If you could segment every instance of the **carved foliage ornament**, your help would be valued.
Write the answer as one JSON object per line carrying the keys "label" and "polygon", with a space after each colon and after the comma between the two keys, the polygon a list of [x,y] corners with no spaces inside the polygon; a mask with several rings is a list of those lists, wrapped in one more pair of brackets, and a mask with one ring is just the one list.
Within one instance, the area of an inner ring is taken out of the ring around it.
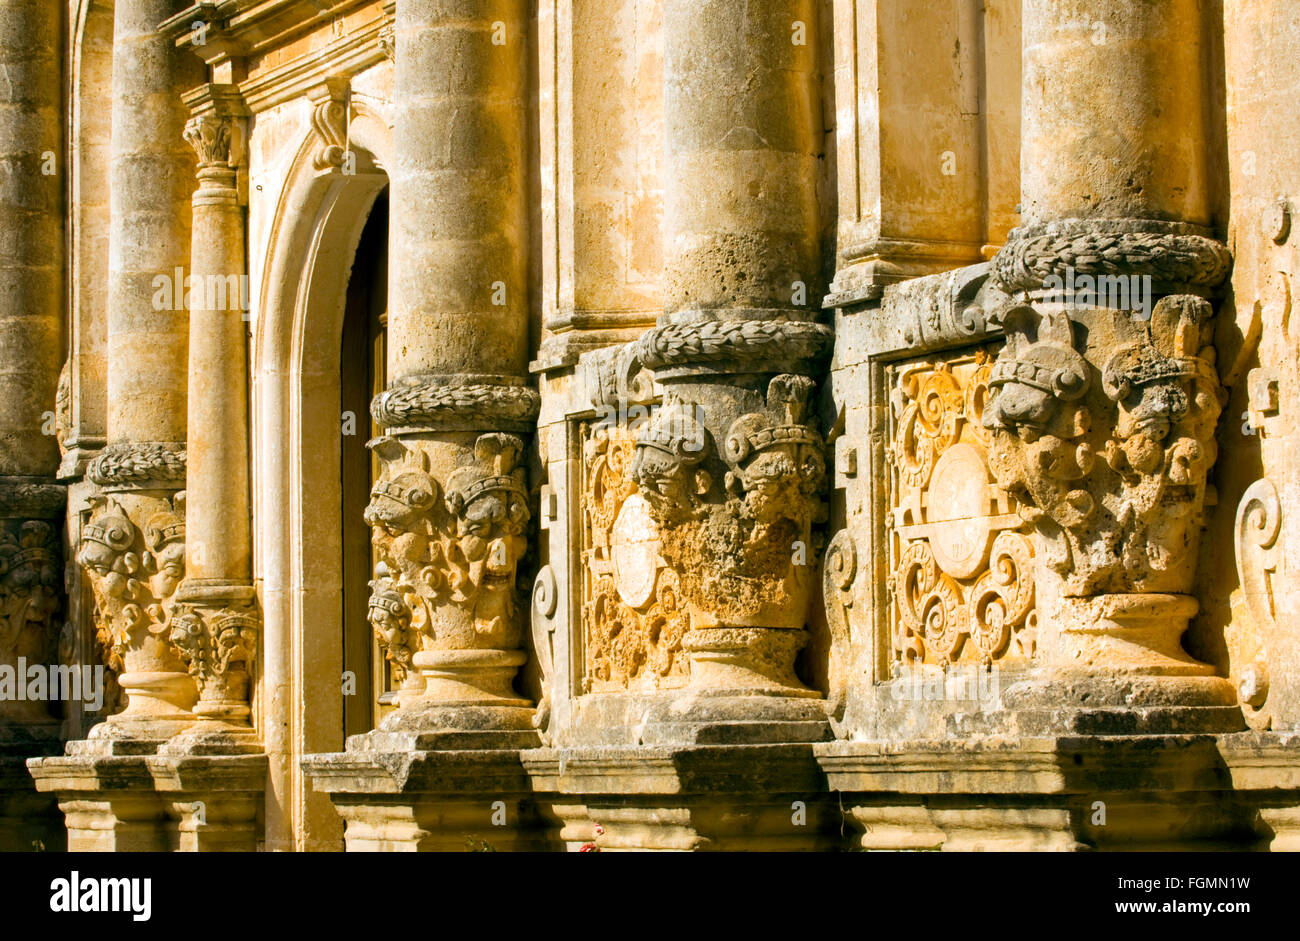
{"label": "carved foliage ornament", "polygon": [[148,485],[165,486],[184,483],[186,470],[186,453],[183,448],[166,444],[129,442],[109,445],[90,463],[87,472],[92,481],[102,486],[142,487]]}
{"label": "carved foliage ornament", "polygon": [[1180,287],[1215,287],[1224,281],[1231,267],[1231,257],[1225,246],[1193,226],[1178,223],[1118,219],[1114,220],[1065,220],[1013,230],[1004,249],[993,259],[993,276],[1006,291],[1042,289],[1046,280],[1069,269],[1083,275],[1150,276],[1157,286]]}
{"label": "carved foliage ornament", "polygon": [[449,429],[458,427],[479,428],[484,426],[523,430],[531,429],[540,409],[540,395],[527,386],[452,382],[436,377],[408,377],[376,396],[371,405],[372,416],[378,424],[388,428],[425,426]]}

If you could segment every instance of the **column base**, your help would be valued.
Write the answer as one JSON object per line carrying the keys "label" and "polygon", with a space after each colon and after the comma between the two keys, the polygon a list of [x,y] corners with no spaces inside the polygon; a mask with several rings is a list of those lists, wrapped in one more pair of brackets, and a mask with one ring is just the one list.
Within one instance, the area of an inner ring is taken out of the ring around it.
{"label": "column base", "polygon": [[1083,597],[1062,597],[1058,616],[1061,628],[1061,650],[1058,671],[1065,675],[1085,677],[1112,675],[1158,677],[1197,677],[1214,675],[1213,667],[1195,660],[1182,649],[1180,639],[1199,607],[1197,599],[1189,595],[1149,593],[1117,593]]}
{"label": "column base", "polygon": [[716,689],[695,691],[689,688],[681,695],[651,708],[641,735],[641,741],[646,744],[742,745],[747,744],[811,743],[831,740],[833,736],[828,720],[825,701],[801,695],[781,695],[745,689]]}
{"label": "column base", "polygon": [[1106,735],[1215,734],[1245,730],[1245,723],[1231,682],[1219,677],[1086,676],[1044,668],[1027,679],[1005,688],[1001,694],[1002,714],[969,715],[962,730],[968,734],[979,733],[978,723],[998,721],[1005,730],[1009,712],[1010,724],[1016,734],[1028,736],[1061,734]]}
{"label": "column base", "polygon": [[1070,736],[959,742],[835,743],[813,746],[831,789],[838,792],[861,850],[1018,851],[1086,851],[1251,850],[1267,845],[1253,795],[1234,791],[1224,769],[1221,741],[1209,736],[1136,736],[1117,739]]}
{"label": "column base", "polygon": [[158,748],[159,755],[220,756],[253,755],[262,753],[263,749],[255,732],[251,727],[229,723],[214,718],[201,717]]}
{"label": "column base", "polygon": [[519,700],[525,705],[450,705],[439,703],[426,703],[398,710],[386,718],[376,730],[349,738],[347,745],[348,751],[374,752],[395,751],[402,752],[433,751],[447,749],[510,749],[538,747],[541,741],[533,723],[534,709],[524,700]]}
{"label": "column base", "polygon": [[571,837],[590,834],[589,842],[599,851],[813,851],[837,849],[840,817],[807,745],[748,746],[614,747],[540,749],[522,754],[537,791],[549,793],[554,813],[565,822],[564,833]]}
{"label": "column base", "polygon": [[327,794],[345,823],[345,845],[348,852],[382,851],[393,852],[535,851],[562,848],[559,823],[532,799],[532,788],[520,762],[520,753],[515,749],[436,751],[370,752],[353,747],[362,736],[352,738],[346,753],[306,756],[302,764],[316,791]]}

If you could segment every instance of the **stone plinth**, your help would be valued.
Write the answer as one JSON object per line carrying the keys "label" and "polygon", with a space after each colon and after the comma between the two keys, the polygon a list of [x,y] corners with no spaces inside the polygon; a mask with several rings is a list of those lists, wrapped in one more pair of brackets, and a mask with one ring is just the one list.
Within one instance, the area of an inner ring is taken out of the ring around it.
{"label": "stone plinth", "polygon": [[[1175,849],[1238,850],[1266,848],[1271,840],[1292,841],[1297,791],[1269,791],[1289,784],[1275,773],[1289,748],[1293,756],[1295,743],[1243,741],[1244,736],[1157,735],[1121,737],[984,738],[963,741],[879,743],[839,742],[815,746],[818,760],[859,832],[858,841],[863,849],[995,850],[1018,851],[1114,849],[1150,851]],[[1275,837],[1266,821],[1272,821],[1282,836]]]}
{"label": "stone plinth", "polygon": [[345,823],[345,839],[347,851],[484,851],[557,849],[561,846],[560,824],[533,800],[533,788],[516,749],[459,749],[427,750],[414,747],[431,741],[388,742],[393,750],[379,750],[385,743],[368,741],[369,735],[351,738],[348,752],[305,757],[303,767],[318,792],[327,793]]}
{"label": "stone plinth", "polygon": [[691,850],[805,851],[835,849],[840,819],[826,793],[825,780],[807,745],[740,745],[736,746],[662,746],[541,749],[524,752],[522,758],[537,791],[551,794],[555,814],[565,820],[567,833],[589,833],[600,851]]}
{"label": "stone plinth", "polygon": [[28,760],[27,767],[40,793],[54,795],[65,816],[69,851],[255,851],[260,837],[267,763],[264,755],[224,756],[198,756],[181,753],[123,754],[132,743],[126,739],[72,743],[66,755]]}

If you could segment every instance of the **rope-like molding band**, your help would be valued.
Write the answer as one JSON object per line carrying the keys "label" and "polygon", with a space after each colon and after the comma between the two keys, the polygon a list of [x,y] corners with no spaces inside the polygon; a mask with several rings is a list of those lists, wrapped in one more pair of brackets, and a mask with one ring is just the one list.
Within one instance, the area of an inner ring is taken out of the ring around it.
{"label": "rope-like molding band", "polygon": [[1073,219],[1014,229],[992,263],[994,280],[1006,291],[1043,289],[1045,280],[1054,275],[1060,277],[1071,267],[1077,274],[1123,276],[1148,275],[1157,285],[1214,288],[1227,279],[1232,258],[1226,246],[1187,224],[1128,219],[1098,220]]}
{"label": "rope-like molding band", "polygon": [[828,350],[833,340],[833,330],[828,326],[812,322],[767,320],[720,320],[691,323],[670,324],[648,330],[636,343],[636,358],[647,368],[732,362],[741,365],[760,360],[774,360],[787,363],[816,358]]}
{"label": "rope-like molding band", "polygon": [[458,382],[440,377],[410,377],[376,396],[371,405],[371,415],[377,423],[387,428],[429,426],[440,428],[489,428],[501,430],[530,430],[540,411],[540,397],[537,391],[527,386]]}
{"label": "rope-like molding band", "polygon": [[87,474],[94,483],[103,486],[158,483],[166,486],[183,485],[186,477],[186,451],[167,444],[147,442],[130,442],[109,445],[88,465]]}

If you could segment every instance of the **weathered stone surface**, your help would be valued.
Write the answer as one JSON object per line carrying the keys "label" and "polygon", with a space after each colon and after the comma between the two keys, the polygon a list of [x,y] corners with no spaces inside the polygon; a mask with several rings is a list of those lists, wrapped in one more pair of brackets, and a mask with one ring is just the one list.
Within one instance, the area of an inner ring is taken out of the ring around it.
{"label": "weathered stone surface", "polygon": [[56,801],[73,850],[1297,849],[1300,603],[1294,294],[1296,174],[1288,128],[1300,82],[1300,30],[1283,1],[905,0],[360,0],[280,3],[76,0],[64,7],[10,0],[0,18],[0,555],[0,692],[20,666],[103,666],[103,707],[0,695],[0,847],[63,846],[38,831]]}

